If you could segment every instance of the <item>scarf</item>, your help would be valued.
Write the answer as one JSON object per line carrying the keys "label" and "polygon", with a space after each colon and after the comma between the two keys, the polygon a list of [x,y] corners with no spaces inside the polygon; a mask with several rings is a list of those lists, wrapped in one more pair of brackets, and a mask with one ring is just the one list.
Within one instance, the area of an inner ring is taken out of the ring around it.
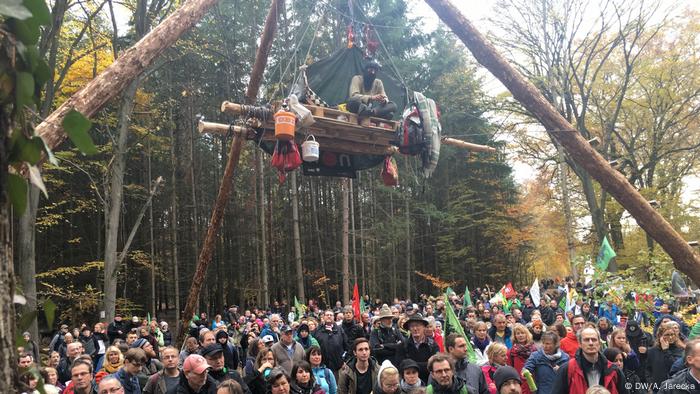
{"label": "scarf", "polygon": [[558,360],[562,357],[562,354],[560,349],[557,349],[557,352],[553,354],[548,354],[543,351],[543,355],[551,362],[554,362]]}
{"label": "scarf", "polygon": [[111,364],[109,361],[105,361],[103,365],[103,369],[110,374],[114,374],[115,373],[123,366],[123,362],[119,362],[115,364]]}
{"label": "scarf", "polygon": [[488,336],[483,340],[481,340],[477,337],[475,335],[474,340],[474,345],[483,353],[488,345],[490,344],[490,340],[489,340]]}
{"label": "scarf", "polygon": [[511,353],[513,353],[518,357],[525,360],[530,356],[532,352],[536,350],[534,346],[535,345],[529,344],[525,345],[519,344],[514,344],[511,349]]}
{"label": "scarf", "polygon": [[400,385],[401,391],[406,393],[411,392],[411,390],[423,387],[422,383],[420,380],[416,383],[414,385],[410,385],[407,383],[402,379]]}
{"label": "scarf", "polygon": [[538,334],[532,333],[533,339],[533,341],[538,342],[540,341],[543,333],[543,331]]}

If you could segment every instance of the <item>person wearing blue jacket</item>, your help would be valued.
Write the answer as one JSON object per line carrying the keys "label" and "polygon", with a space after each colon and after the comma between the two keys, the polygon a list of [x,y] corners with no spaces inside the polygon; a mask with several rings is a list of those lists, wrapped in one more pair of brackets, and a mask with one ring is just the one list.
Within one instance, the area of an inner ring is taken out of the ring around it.
{"label": "person wearing blue jacket", "polygon": [[614,304],[612,304],[607,301],[603,301],[600,305],[598,311],[598,317],[600,318],[604,317],[606,318],[615,325],[617,325],[619,321],[617,316],[619,312],[618,307]]}
{"label": "person wearing blue jacket", "polygon": [[326,394],[337,394],[337,383],[333,372],[325,366],[322,362],[323,361],[321,349],[317,345],[313,345],[306,350],[306,360],[311,365],[315,380],[316,383],[323,389]]}
{"label": "person wearing blue jacket", "polygon": [[554,385],[557,372],[562,365],[568,363],[569,358],[568,354],[559,349],[559,343],[560,339],[557,333],[552,331],[548,331],[542,334],[542,348],[531,354],[525,363],[524,370],[528,370],[532,374],[538,389],[537,393],[550,393]]}

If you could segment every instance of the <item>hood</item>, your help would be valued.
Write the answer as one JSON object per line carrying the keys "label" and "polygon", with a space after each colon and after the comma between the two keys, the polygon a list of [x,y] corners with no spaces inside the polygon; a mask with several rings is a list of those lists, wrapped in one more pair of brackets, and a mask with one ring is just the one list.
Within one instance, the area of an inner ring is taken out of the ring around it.
{"label": "hood", "polygon": [[[351,358],[347,360],[346,365],[355,372],[357,372],[356,366],[357,358],[353,355]],[[376,368],[378,362],[377,361],[374,357],[370,356],[369,361],[369,369],[372,370]]]}
{"label": "hood", "polygon": [[637,321],[633,319],[629,320],[628,319],[627,325],[625,329],[625,333],[628,339],[633,338],[640,338],[643,336],[643,332]]}

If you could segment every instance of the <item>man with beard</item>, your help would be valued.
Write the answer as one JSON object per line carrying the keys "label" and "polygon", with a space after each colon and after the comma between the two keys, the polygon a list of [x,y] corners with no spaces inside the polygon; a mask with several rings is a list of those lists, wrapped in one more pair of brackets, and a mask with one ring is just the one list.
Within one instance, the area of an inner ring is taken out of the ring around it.
{"label": "man with beard", "polygon": [[464,380],[466,386],[469,394],[488,394],[488,389],[482,369],[475,364],[468,362],[468,347],[466,338],[459,334],[455,333],[450,333],[445,340],[445,347],[450,356],[452,356],[455,361],[453,372],[456,376]]}
{"label": "man with beard", "polygon": [[389,359],[393,365],[399,365],[401,360],[396,357],[398,348],[402,345],[404,338],[398,329],[393,324],[393,315],[390,309],[387,305],[383,305],[377,317],[380,321],[379,327],[371,332],[370,337],[370,343],[373,355],[380,364]]}
{"label": "man with beard", "polygon": [[361,117],[378,117],[391,120],[397,108],[395,103],[391,102],[386,94],[382,81],[376,77],[378,72],[381,68],[377,61],[371,60],[364,66],[362,75],[357,75],[352,78],[349,91],[349,98],[347,103],[347,107],[350,112],[356,113]]}
{"label": "man with beard", "polygon": [[449,355],[443,353],[439,353],[430,357],[428,361],[428,369],[430,372],[430,376],[432,383],[426,387],[426,394],[462,394],[465,383],[462,379],[454,375],[454,363],[452,359]]}
{"label": "man with beard", "polygon": [[323,361],[328,368],[335,373],[343,366],[343,354],[348,350],[347,342],[344,331],[335,324],[333,310],[325,310],[323,317],[323,324],[317,328],[313,335],[317,340],[322,350],[322,357]]}

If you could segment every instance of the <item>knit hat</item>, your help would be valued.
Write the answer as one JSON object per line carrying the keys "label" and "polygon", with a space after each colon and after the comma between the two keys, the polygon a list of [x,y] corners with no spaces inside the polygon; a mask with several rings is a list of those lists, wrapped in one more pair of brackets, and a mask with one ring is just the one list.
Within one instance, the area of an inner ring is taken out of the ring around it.
{"label": "knit hat", "polygon": [[420,370],[418,365],[414,360],[407,358],[401,362],[399,370],[400,369],[402,376],[404,372],[405,371],[409,369],[415,369],[418,373]]}
{"label": "knit hat", "polygon": [[500,391],[501,387],[507,382],[511,380],[515,380],[519,383],[522,383],[521,377],[517,371],[513,367],[509,366],[500,366],[494,374],[494,381],[496,385],[498,391]]}
{"label": "knit hat", "polygon": [[220,330],[216,333],[215,338],[218,343],[218,340],[222,338],[227,338],[227,340],[229,336],[228,333],[224,330]]}
{"label": "knit hat", "polygon": [[147,340],[143,338],[140,338],[138,339],[132,343],[131,348],[141,348],[148,342]]}

